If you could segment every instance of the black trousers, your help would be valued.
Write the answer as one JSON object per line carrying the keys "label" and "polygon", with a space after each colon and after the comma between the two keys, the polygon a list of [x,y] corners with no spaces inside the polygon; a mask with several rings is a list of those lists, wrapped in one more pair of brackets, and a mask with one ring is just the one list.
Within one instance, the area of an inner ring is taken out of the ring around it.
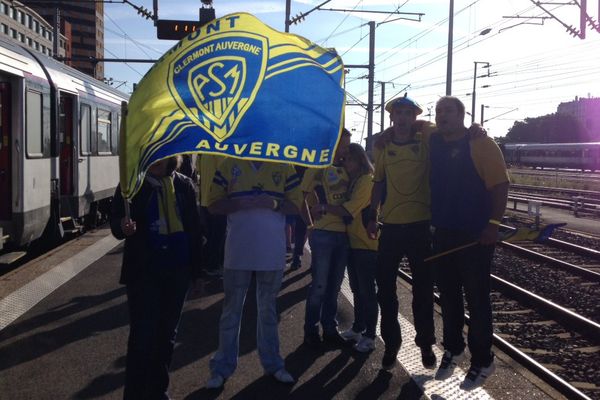
{"label": "black trousers", "polygon": [[[459,354],[464,350],[465,344],[463,336],[464,321],[464,312],[463,289],[465,294],[470,320],[468,335],[468,345],[472,356],[471,365],[478,367],[487,367],[493,359],[493,354],[491,350],[493,333],[492,326],[492,313],[490,297],[490,270],[495,246],[486,246],[476,245],[439,258],[435,261],[434,269],[437,285],[440,290],[443,322],[443,341],[444,349],[454,354]],[[467,233],[459,231],[437,229],[433,238],[433,248],[435,254],[469,243],[477,241],[477,235]]]}
{"label": "black trousers", "polygon": [[214,271],[219,269],[223,266],[224,260],[224,250],[227,221],[227,216],[210,214],[206,208],[203,209],[206,217],[208,233],[206,245],[202,248],[202,262],[207,270]]}
{"label": "black trousers", "polygon": [[150,268],[142,277],[127,285],[126,291],[130,318],[130,329],[126,360],[126,373],[124,395],[124,400],[136,400],[140,399],[157,400],[168,399],[167,390],[169,383],[169,370],[179,321],[183,306],[190,282],[190,273],[188,267],[161,266],[156,268]]}
{"label": "black trousers", "polygon": [[294,248],[293,255],[295,259],[299,259],[303,255],[303,251],[306,240],[306,235],[307,229],[306,225],[301,217],[298,214],[295,218],[295,222],[293,226],[294,242]]}
{"label": "black trousers", "polygon": [[399,351],[402,340],[400,325],[398,319],[397,275],[400,261],[404,255],[408,258],[413,280],[413,290],[412,307],[416,332],[415,343],[420,347],[430,346],[435,343],[435,337],[433,317],[433,281],[432,266],[422,261],[431,254],[431,238],[429,221],[410,224],[384,224],[379,242],[376,277],[378,291],[377,295],[381,316],[381,332],[386,352],[393,354]]}

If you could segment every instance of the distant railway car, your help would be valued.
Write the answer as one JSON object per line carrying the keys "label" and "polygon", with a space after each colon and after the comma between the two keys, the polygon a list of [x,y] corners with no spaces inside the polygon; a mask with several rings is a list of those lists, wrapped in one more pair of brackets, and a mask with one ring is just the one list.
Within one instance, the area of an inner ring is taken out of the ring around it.
{"label": "distant railway car", "polygon": [[62,233],[61,223],[69,220],[80,221],[85,217],[93,221],[98,212],[105,212],[118,179],[118,130],[120,122],[120,103],[128,99],[126,95],[95,79],[41,54],[32,52],[24,47],[0,39],[0,245],[0,250],[6,241],[20,247],[42,236],[43,232]]}
{"label": "distant railway car", "polygon": [[519,166],[527,166],[539,168],[579,169],[583,171],[588,170],[593,171],[600,170],[600,142],[595,142],[591,143],[557,143],[535,144],[531,143],[521,144],[505,144],[503,147],[504,157],[507,164]]}

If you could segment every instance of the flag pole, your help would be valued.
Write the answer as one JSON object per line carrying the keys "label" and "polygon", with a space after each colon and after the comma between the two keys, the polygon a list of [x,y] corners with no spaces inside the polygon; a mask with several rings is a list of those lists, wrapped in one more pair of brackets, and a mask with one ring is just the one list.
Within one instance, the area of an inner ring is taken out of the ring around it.
{"label": "flag pole", "polygon": [[[126,158],[126,148],[127,150],[126,141],[126,122],[128,110],[128,103],[125,101],[121,101],[121,120],[119,138],[119,156],[120,178],[120,184],[121,192],[122,194],[124,185],[127,181],[126,170],[127,163]],[[129,201],[123,195],[124,209],[125,213],[125,217],[127,221],[131,221],[130,214],[130,208]]]}
{"label": "flag pole", "polygon": [[475,245],[479,242],[475,241],[450,249],[445,251],[434,255],[424,259],[424,262],[428,262],[447,255]]}

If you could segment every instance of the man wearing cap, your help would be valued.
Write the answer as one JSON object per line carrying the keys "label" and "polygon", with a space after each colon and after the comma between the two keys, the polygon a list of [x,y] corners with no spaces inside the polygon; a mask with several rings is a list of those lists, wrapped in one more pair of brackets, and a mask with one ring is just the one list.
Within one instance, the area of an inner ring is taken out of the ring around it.
{"label": "man wearing cap", "polygon": [[383,222],[378,251],[376,280],[378,289],[377,295],[381,313],[381,332],[385,347],[382,365],[383,369],[392,369],[395,365],[402,340],[398,316],[398,300],[396,290],[396,282],[399,263],[405,254],[408,258],[413,280],[413,297],[412,304],[416,333],[415,342],[421,349],[423,365],[428,368],[435,368],[436,358],[432,350],[435,339],[433,316],[433,282],[431,266],[423,261],[430,253],[431,244],[430,233],[429,139],[435,125],[427,123],[416,124],[416,118],[424,110],[413,100],[405,96],[390,101],[386,106],[393,124],[391,131],[385,133],[388,137],[377,155],[375,169],[374,185],[371,197],[371,221],[368,228],[369,233],[372,238],[376,237],[378,219]]}
{"label": "man wearing cap", "polygon": [[[481,385],[495,370],[492,346],[492,314],[490,296],[490,269],[499,226],[506,205],[509,181],[502,153],[494,141],[489,137],[470,138],[464,124],[465,106],[457,97],[445,96],[436,103],[436,122],[438,131],[430,140],[431,178],[431,221],[435,231],[433,238],[433,253],[438,254],[449,253],[437,258],[434,266],[441,297],[443,324],[443,343],[445,352],[435,377],[439,381],[451,376],[456,365],[464,356],[465,343],[463,336],[464,315],[463,288],[466,297],[470,318],[468,344],[471,355],[471,366],[461,386],[462,390],[471,390]],[[471,242],[475,245],[456,251],[451,251]]]}

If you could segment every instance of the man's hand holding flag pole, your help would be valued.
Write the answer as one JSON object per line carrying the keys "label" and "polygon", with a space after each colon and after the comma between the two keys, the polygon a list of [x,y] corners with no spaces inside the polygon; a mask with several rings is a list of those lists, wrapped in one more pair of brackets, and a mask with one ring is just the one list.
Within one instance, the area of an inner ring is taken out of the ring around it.
{"label": "man's hand holding flag pole", "polygon": [[[497,242],[505,241],[506,242],[531,241],[538,243],[542,243],[550,238],[555,229],[566,225],[566,223],[558,223],[554,224],[549,224],[539,228],[540,229],[523,227],[519,228],[514,228],[507,226],[501,226],[510,229],[504,232],[499,232],[498,235]],[[480,241],[473,241],[431,256],[423,260],[426,262],[432,261],[467,248],[480,244]]]}

